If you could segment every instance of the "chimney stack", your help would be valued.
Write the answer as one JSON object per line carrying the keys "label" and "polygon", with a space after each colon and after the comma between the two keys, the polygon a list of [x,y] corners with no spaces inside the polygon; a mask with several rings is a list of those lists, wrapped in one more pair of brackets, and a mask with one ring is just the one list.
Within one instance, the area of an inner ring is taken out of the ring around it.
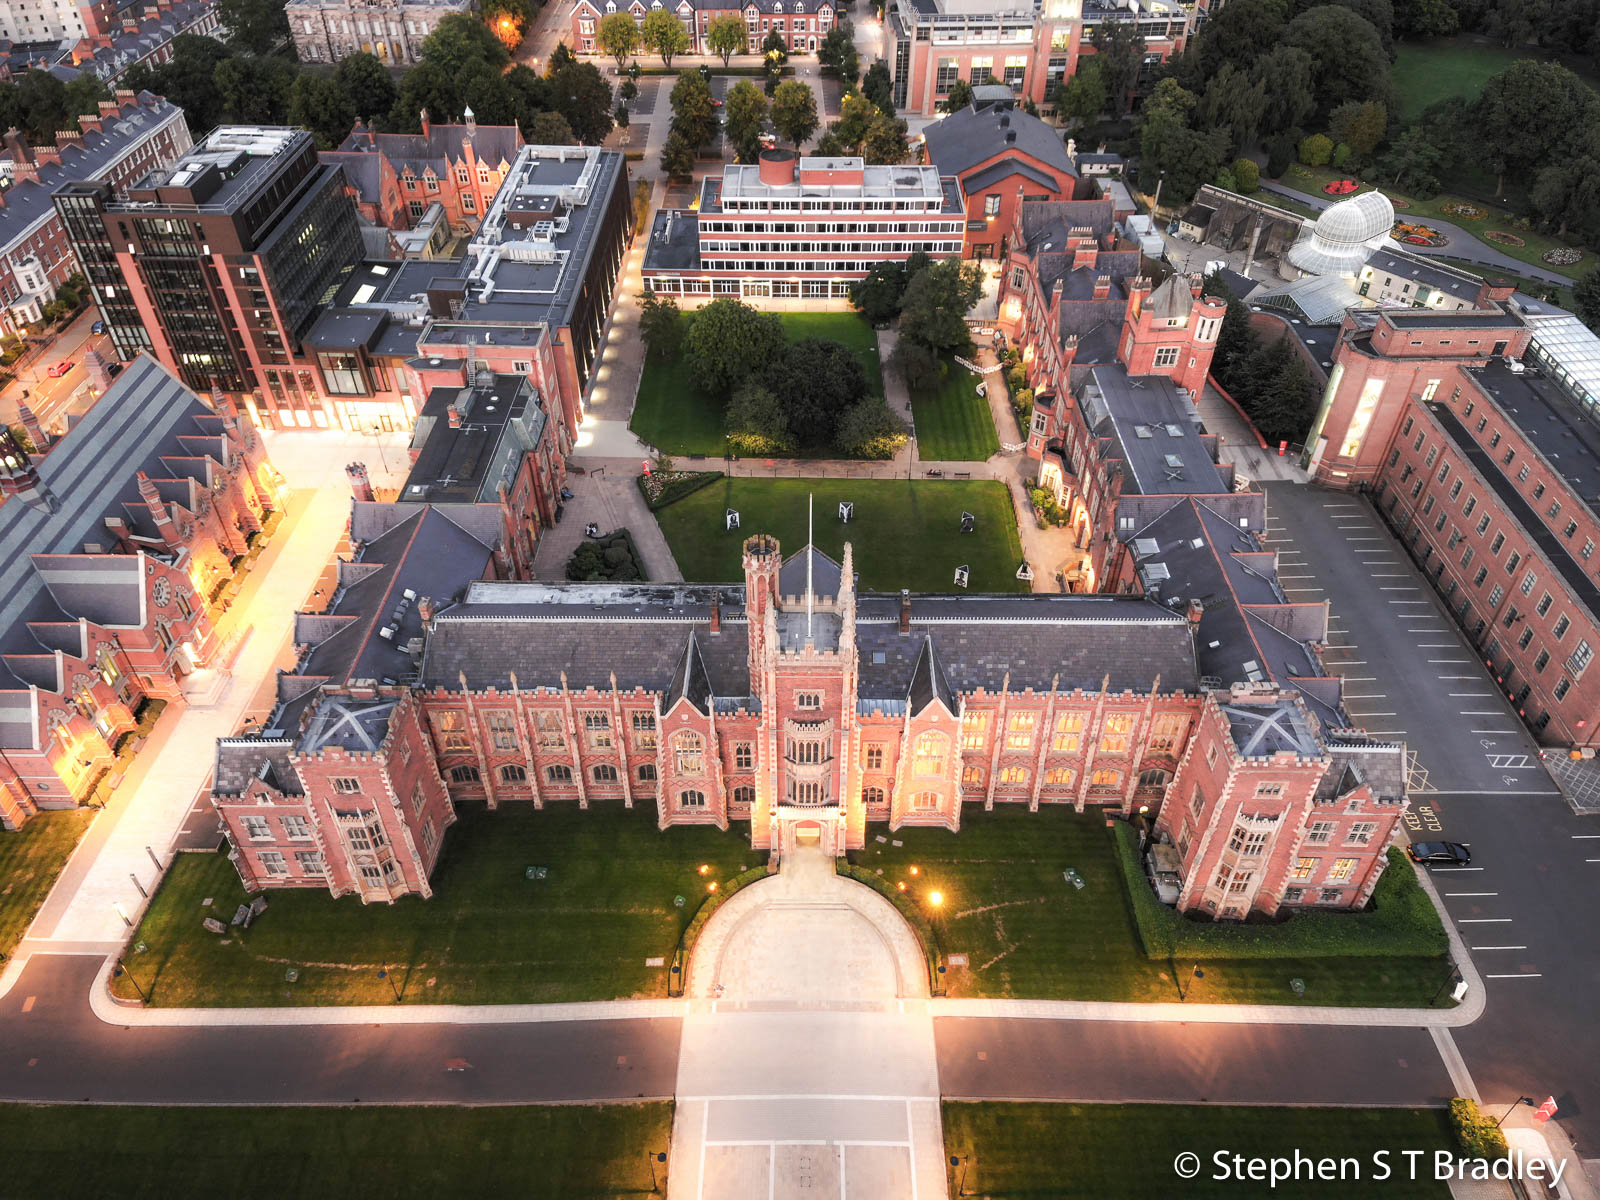
{"label": "chimney stack", "polygon": [[462,415],[460,409],[453,404],[448,410],[448,424],[450,429],[459,429],[462,425]]}
{"label": "chimney stack", "polygon": [[898,629],[899,633],[906,634],[910,632],[911,605],[910,600],[910,593],[908,589],[902,589],[899,614]]}
{"label": "chimney stack", "polygon": [[7,129],[3,136],[5,145],[13,162],[19,167],[33,162],[33,155],[31,150],[19,130],[13,126]]}
{"label": "chimney stack", "polygon": [[50,439],[41,426],[36,416],[26,403],[19,403],[19,418],[37,453],[43,453],[50,446]]}
{"label": "chimney stack", "polygon": [[1110,293],[1111,281],[1109,275],[1099,275],[1095,280],[1093,292],[1093,299],[1097,301],[1108,300]]}
{"label": "chimney stack", "polygon": [[420,620],[425,628],[431,625],[435,614],[434,599],[430,596],[425,595],[418,598],[417,603],[417,612]]}
{"label": "chimney stack", "polygon": [[373,501],[375,497],[371,485],[367,465],[362,462],[354,462],[347,465],[345,469],[350,485],[353,498],[357,501]]}
{"label": "chimney stack", "polygon": [[1187,614],[1188,620],[1192,627],[1199,627],[1204,611],[1204,603],[1197,598],[1189,599]]}
{"label": "chimney stack", "polygon": [[710,605],[710,623],[709,627],[711,633],[719,633],[721,629],[721,614],[720,593],[714,593]]}

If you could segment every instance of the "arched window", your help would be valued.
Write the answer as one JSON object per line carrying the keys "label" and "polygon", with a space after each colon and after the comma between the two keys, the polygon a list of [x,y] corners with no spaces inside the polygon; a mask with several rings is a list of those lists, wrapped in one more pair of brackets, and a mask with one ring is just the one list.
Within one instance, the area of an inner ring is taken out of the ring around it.
{"label": "arched window", "polygon": [[520,783],[526,781],[526,769],[520,765],[511,764],[500,767],[500,777],[502,782],[509,783]]}
{"label": "arched window", "polygon": [[1095,787],[1114,788],[1120,786],[1122,782],[1122,772],[1116,769],[1108,768],[1099,768],[1094,771],[1091,780],[1091,785]]}
{"label": "arched window", "polygon": [[569,784],[573,781],[571,766],[561,765],[552,765],[547,768],[547,777],[549,782],[557,784]]}
{"label": "arched window", "polygon": [[1167,784],[1169,777],[1168,771],[1157,769],[1143,771],[1139,777],[1139,787],[1144,788],[1152,788],[1163,787]]}
{"label": "arched window", "polygon": [[948,739],[945,735],[934,732],[926,732],[918,736],[914,749],[913,775],[920,778],[938,778],[944,775],[948,743]]}
{"label": "arched window", "polygon": [[881,787],[871,786],[862,788],[861,796],[863,804],[884,804],[886,799],[885,790]]}
{"label": "arched window", "polygon": [[917,810],[931,810],[939,807],[941,799],[939,793],[930,791],[918,792],[912,796],[912,809]]}
{"label": "arched window", "polygon": [[681,807],[690,808],[701,808],[705,807],[706,800],[703,792],[691,789],[679,793],[679,802]]}
{"label": "arched window", "polygon": [[734,788],[732,797],[733,803],[743,805],[753,805],[755,798],[755,790],[752,786],[745,785]]}
{"label": "arched window", "polygon": [[1047,769],[1045,781],[1046,785],[1069,786],[1074,782],[1074,770],[1067,767],[1053,767]]}
{"label": "arched window", "polygon": [[479,769],[474,766],[458,766],[451,769],[451,781],[459,784],[480,782],[480,777]]}
{"label": "arched window", "polygon": [[655,764],[651,763],[640,764],[637,770],[638,776],[641,782],[653,782],[657,780],[657,770]]}
{"label": "arched window", "polygon": [[618,779],[618,773],[615,765],[601,764],[593,767],[593,777],[596,782],[605,783],[615,783]]}
{"label": "arched window", "polygon": [[1026,767],[1016,766],[1007,766],[1001,768],[998,781],[1002,784],[1023,784],[1027,783],[1030,773]]}
{"label": "arched window", "polygon": [[969,765],[963,768],[962,779],[963,784],[974,785],[983,785],[985,774],[983,767]]}
{"label": "arched window", "polygon": [[697,775],[702,773],[703,765],[703,739],[699,734],[689,731],[682,731],[674,736],[674,743],[678,774]]}

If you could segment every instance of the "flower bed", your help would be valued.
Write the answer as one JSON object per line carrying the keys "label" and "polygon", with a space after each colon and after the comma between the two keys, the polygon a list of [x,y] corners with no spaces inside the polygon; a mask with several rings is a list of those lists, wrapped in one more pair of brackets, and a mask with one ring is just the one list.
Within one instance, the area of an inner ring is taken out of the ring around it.
{"label": "flower bed", "polygon": [[1449,240],[1446,234],[1425,224],[1397,221],[1392,228],[1391,235],[1403,243],[1433,247],[1441,247],[1447,245]]}
{"label": "flower bed", "polygon": [[1360,185],[1356,181],[1348,179],[1332,180],[1324,186],[1322,190],[1329,195],[1347,196],[1357,191]]}
{"label": "flower bed", "polygon": [[657,470],[648,475],[637,476],[638,485],[650,510],[655,511],[685,497],[723,477],[721,471],[705,472],[663,471]]}
{"label": "flower bed", "polygon": [[1574,247],[1560,246],[1545,252],[1541,257],[1542,261],[1552,265],[1563,266],[1571,266],[1581,261],[1584,252],[1580,249]]}
{"label": "flower bed", "polygon": [[1507,232],[1495,230],[1487,230],[1482,236],[1487,240],[1505,245],[1519,247],[1527,245],[1525,239]]}
{"label": "flower bed", "polygon": [[1441,205],[1441,210],[1448,215],[1467,220],[1480,220],[1485,218],[1487,214],[1486,210],[1480,207],[1460,201],[1450,201]]}

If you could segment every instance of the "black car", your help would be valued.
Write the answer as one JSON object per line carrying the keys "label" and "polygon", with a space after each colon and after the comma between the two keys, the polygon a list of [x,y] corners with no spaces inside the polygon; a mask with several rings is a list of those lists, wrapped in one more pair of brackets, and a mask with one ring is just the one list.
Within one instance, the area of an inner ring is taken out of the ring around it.
{"label": "black car", "polygon": [[107,366],[107,373],[109,378],[115,378],[123,369],[123,364],[119,362],[113,362]]}
{"label": "black car", "polygon": [[1412,860],[1419,863],[1430,864],[1463,866],[1471,863],[1471,853],[1469,847],[1460,843],[1452,842],[1416,842],[1409,845],[1408,852]]}

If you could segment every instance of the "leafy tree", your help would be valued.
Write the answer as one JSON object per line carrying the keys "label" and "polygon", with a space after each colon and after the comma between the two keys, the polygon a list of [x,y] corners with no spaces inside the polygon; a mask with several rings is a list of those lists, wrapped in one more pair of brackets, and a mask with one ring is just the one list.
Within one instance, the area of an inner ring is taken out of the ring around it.
{"label": "leafy tree", "polygon": [[1078,69],[1071,78],[1064,80],[1056,89],[1053,102],[1058,116],[1069,123],[1070,127],[1083,127],[1097,120],[1106,107],[1108,96],[1103,60],[1097,55],[1080,59]]}
{"label": "leafy tree", "polygon": [[517,64],[505,73],[504,79],[511,96],[517,120],[523,127],[525,134],[536,116],[554,107],[554,94],[551,82],[526,65]]}
{"label": "leafy tree", "polygon": [[725,414],[725,424],[728,434],[730,449],[734,454],[749,457],[791,457],[796,453],[797,445],[782,404],[769,388],[759,379],[747,379],[734,390]]}
{"label": "leafy tree", "polygon": [[868,384],[865,370],[856,353],[839,342],[810,338],[785,345],[765,363],[760,380],[779,404],[795,440],[804,448],[815,449],[829,445],[844,411],[867,396]]}
{"label": "leafy tree", "polygon": [[1297,152],[1297,144],[1292,133],[1284,132],[1267,139],[1265,146],[1267,153],[1266,173],[1269,178],[1281,178],[1284,173],[1295,161]]}
{"label": "leafy tree", "polygon": [[358,118],[368,121],[380,118],[390,112],[398,99],[399,91],[390,73],[374,55],[354,51],[341,60],[334,74],[334,79]]}
{"label": "leafy tree", "polygon": [[771,119],[778,132],[793,143],[797,149],[816,132],[819,123],[815,95],[807,85],[799,81],[789,80],[779,85],[774,93],[771,108]]}
{"label": "leafy tree", "polygon": [[898,316],[906,282],[905,271],[898,261],[887,261],[878,264],[862,278],[850,285],[850,297],[852,304],[867,320],[875,325],[886,323]]}
{"label": "leafy tree", "polygon": [[25,132],[32,143],[47,143],[63,125],[67,115],[66,86],[59,78],[42,69],[28,69],[21,74],[11,91]]}
{"label": "leafy tree", "polygon": [[288,115],[289,93],[296,75],[295,67],[285,59],[269,56],[240,56],[227,59],[218,64],[214,78],[223,99],[227,120],[243,124],[276,125],[284,123]]}
{"label": "leafy tree", "polygon": [[1332,111],[1329,120],[1329,134],[1334,142],[1347,145],[1354,156],[1362,162],[1369,161],[1387,133],[1388,109],[1382,101],[1349,101]]}
{"label": "leafy tree", "polygon": [[779,357],[786,343],[783,326],[777,314],[761,313],[733,297],[719,297],[698,310],[684,338],[683,349],[691,377],[700,389],[713,396],[725,397],[760,364],[768,363]]}
{"label": "leafy tree", "polygon": [[1102,21],[1096,27],[1090,42],[1097,56],[1103,59],[1104,82],[1116,112],[1120,115],[1127,112],[1134,91],[1138,84],[1145,53],[1145,40],[1135,21]]}
{"label": "leafy tree", "polygon": [[880,60],[871,64],[862,80],[861,93],[884,113],[892,117],[897,113],[893,100],[893,86],[886,64]]}
{"label": "leafy tree", "polygon": [[919,271],[909,278],[902,300],[900,334],[902,343],[911,342],[938,354],[965,352],[970,348],[971,340],[965,318],[981,295],[982,275],[977,263],[951,257]]}
{"label": "leafy tree", "polygon": [[1447,37],[1457,33],[1459,26],[1459,18],[1456,10],[1448,0],[1394,0],[1394,30],[1397,37],[1417,39]]}
{"label": "leafy tree", "polygon": [[829,131],[836,136],[844,154],[857,154],[873,119],[880,111],[860,92],[847,92],[841,98],[841,118],[832,124]]}
{"label": "leafy tree", "polygon": [[643,47],[659,55],[665,68],[670,69],[672,58],[690,49],[690,39],[680,20],[668,9],[658,8],[647,13],[640,27],[640,39]]}
{"label": "leafy tree", "polygon": [[1590,328],[1600,331],[1600,267],[1595,267],[1588,271],[1576,281],[1573,287],[1573,312]]}
{"label": "leafy tree", "polygon": [[613,114],[613,118],[616,128],[627,129],[631,123],[631,119],[629,111],[626,105],[619,102]]}
{"label": "leafy tree", "polygon": [[443,69],[431,63],[421,61],[408,70],[403,77],[397,99],[387,121],[388,128],[393,132],[408,133],[420,133],[420,113],[425,109],[433,116],[458,113],[461,107],[454,79]]}
{"label": "leafy tree", "polygon": [[852,23],[846,19],[842,19],[830,29],[819,47],[818,54],[819,62],[823,68],[836,74],[848,84],[854,83],[860,74],[859,55],[854,43]]}
{"label": "leafy tree", "polygon": [[1348,9],[1368,21],[1379,35],[1380,41],[1386,54],[1392,53],[1394,33],[1395,15],[1393,0],[1294,0],[1293,12],[1297,14],[1320,5],[1334,5]]}
{"label": "leafy tree", "polygon": [[237,50],[248,54],[265,55],[288,40],[290,32],[285,5],[281,0],[217,0],[217,17],[224,29],[229,32],[228,44]]}
{"label": "leafy tree", "polygon": [[1259,168],[1256,162],[1247,158],[1240,158],[1233,163],[1231,169],[1238,191],[1247,194],[1253,193],[1259,189]]}
{"label": "leafy tree", "polygon": [[675,362],[681,352],[684,334],[684,322],[676,301],[670,297],[657,295],[647,284],[641,297],[640,332],[650,358],[658,362]]}
{"label": "leafy tree", "polygon": [[852,147],[843,140],[834,127],[830,128],[819,136],[813,147],[812,152],[816,157],[832,157],[847,156],[854,152]]}
{"label": "leafy tree", "polygon": [[534,115],[524,127],[525,135],[529,143],[537,145],[578,145],[578,139],[562,114],[552,111],[543,111]]}
{"label": "leafy tree", "polygon": [[518,98],[509,85],[503,72],[486,64],[477,64],[466,71],[457,81],[457,91],[463,112],[470,108],[478,121],[486,125],[508,125],[518,117]]}
{"label": "leafy tree", "polygon": [[639,91],[637,83],[629,77],[621,83],[618,89],[618,95],[623,102],[630,103],[638,97]]}
{"label": "leafy tree", "polygon": [[453,78],[460,76],[471,67],[480,64],[502,69],[510,59],[506,46],[476,16],[463,13],[454,13],[443,18],[432,33],[422,42],[419,61],[435,66]]}
{"label": "leafy tree", "polygon": [[1535,209],[1546,222],[1557,226],[1557,235],[1563,237],[1576,230],[1588,240],[1600,232],[1600,130],[1592,131],[1583,150],[1540,171],[1529,194]]}
{"label": "leafy tree", "polygon": [[861,153],[867,165],[894,165],[906,162],[910,156],[907,122],[890,116],[880,111],[873,115],[861,144]]}
{"label": "leafy tree", "polygon": [[1399,189],[1408,178],[1414,181],[1423,178],[1431,178],[1445,160],[1445,155],[1429,138],[1420,125],[1414,125],[1403,131],[1380,162],[1380,168],[1393,186]]}
{"label": "leafy tree", "polygon": [[535,15],[535,7],[531,0],[483,0],[481,7],[483,21],[508,51],[516,51]]}
{"label": "leafy tree", "polygon": [[738,13],[730,13],[711,20],[706,31],[706,42],[711,51],[722,58],[725,68],[729,63],[733,54],[748,51],[749,33],[743,16]]}
{"label": "leafy tree", "polygon": [[289,99],[289,123],[312,130],[321,149],[335,149],[349,133],[356,115],[345,92],[333,78],[303,73],[294,80]]}
{"label": "leafy tree", "polygon": [[593,63],[575,62],[552,69],[547,76],[554,111],[560,112],[579,139],[586,144],[598,144],[610,133],[612,126],[613,93],[609,84]]}
{"label": "leafy tree", "polygon": [[1252,78],[1264,86],[1265,105],[1260,127],[1264,133],[1277,134],[1302,127],[1316,110],[1315,77],[1315,63],[1311,55],[1299,48],[1283,46],[1274,48],[1257,60],[1252,70]]}
{"label": "leafy tree", "polygon": [[837,422],[833,440],[834,449],[842,455],[855,458],[880,460],[892,458],[908,439],[904,430],[884,402],[875,397],[866,397],[844,411]]}
{"label": "leafy tree", "polygon": [[1186,203],[1203,184],[1214,179],[1223,162],[1227,149],[1227,134],[1217,129],[1201,134],[1190,127],[1189,122],[1198,102],[1195,96],[1169,78],[1161,81],[1144,104],[1135,125],[1139,137],[1141,186],[1152,193],[1161,179],[1161,194],[1168,205]]}
{"label": "leafy tree", "polygon": [[787,45],[782,35],[775,29],[768,33],[761,45],[761,53],[767,61],[780,67],[786,64],[788,59],[788,50]]}
{"label": "leafy tree", "polygon": [[77,78],[66,84],[63,93],[64,112],[60,129],[80,130],[79,117],[97,113],[99,101],[112,99],[110,89],[98,77],[87,71],[82,71]]}
{"label": "leafy tree", "polygon": [[1477,151],[1497,176],[1496,196],[1502,195],[1506,175],[1526,176],[1553,161],[1568,146],[1575,133],[1600,119],[1595,113],[1600,103],[1578,76],[1560,64],[1521,59],[1489,80],[1470,112],[1478,136]]}
{"label": "leafy tree", "polygon": [[636,52],[640,44],[640,28],[630,13],[624,11],[610,14],[602,18],[598,25],[596,33],[596,45],[605,53],[613,57],[620,72],[628,57]]}
{"label": "leafy tree", "polygon": [[1197,125],[1203,129],[1215,129],[1227,133],[1230,150],[1237,151],[1246,149],[1255,143],[1266,112],[1267,100],[1265,80],[1257,79],[1252,83],[1248,74],[1231,64],[1224,64],[1208,85],[1196,111]]}
{"label": "leafy tree", "polygon": [[1300,14],[1290,22],[1284,33],[1284,44],[1304,50],[1315,63],[1313,89],[1318,101],[1318,112],[1326,113],[1348,101],[1387,100],[1390,94],[1389,59],[1376,29],[1364,18],[1348,8],[1325,4]]}
{"label": "leafy tree", "polygon": [[134,64],[124,76],[123,86],[135,90],[150,90],[183,107],[190,129],[197,131],[209,130],[221,122],[224,116],[224,100],[214,78],[217,66],[232,55],[221,42],[212,38],[182,33],[171,41],[172,58],[154,68],[144,63]]}
{"label": "leafy tree", "polygon": [[747,140],[758,137],[768,109],[768,100],[761,90],[749,79],[737,81],[727,92],[724,106],[726,133],[730,141],[737,146],[742,146]]}
{"label": "leafy tree", "polygon": [[1325,165],[1330,161],[1333,149],[1333,143],[1325,134],[1316,134],[1303,139],[1299,147],[1299,159],[1306,166],[1317,167]]}
{"label": "leafy tree", "polygon": [[[563,39],[551,54],[547,64],[547,69],[552,72],[556,71],[563,67],[576,64],[579,60]],[[636,69],[638,64],[634,63],[630,69]]]}
{"label": "leafy tree", "polygon": [[1179,82],[1188,90],[1200,92],[1223,65],[1230,63],[1241,69],[1252,69],[1259,59],[1278,46],[1288,20],[1288,6],[1285,0],[1231,0],[1221,10],[1212,14],[1200,29],[1191,48],[1174,66]]}
{"label": "leafy tree", "polygon": [[696,156],[696,149],[681,133],[674,131],[668,137],[664,144],[660,160],[661,169],[670,177],[676,179],[688,179],[692,174]]}
{"label": "leafy tree", "polygon": [[972,89],[970,83],[963,79],[957,79],[951,86],[944,101],[939,106],[945,113],[952,113],[957,112],[971,105],[973,101]]}
{"label": "leafy tree", "polygon": [[673,113],[671,128],[697,149],[711,143],[717,134],[718,122],[710,89],[703,76],[697,71],[687,71],[679,74],[670,94],[670,103]]}

